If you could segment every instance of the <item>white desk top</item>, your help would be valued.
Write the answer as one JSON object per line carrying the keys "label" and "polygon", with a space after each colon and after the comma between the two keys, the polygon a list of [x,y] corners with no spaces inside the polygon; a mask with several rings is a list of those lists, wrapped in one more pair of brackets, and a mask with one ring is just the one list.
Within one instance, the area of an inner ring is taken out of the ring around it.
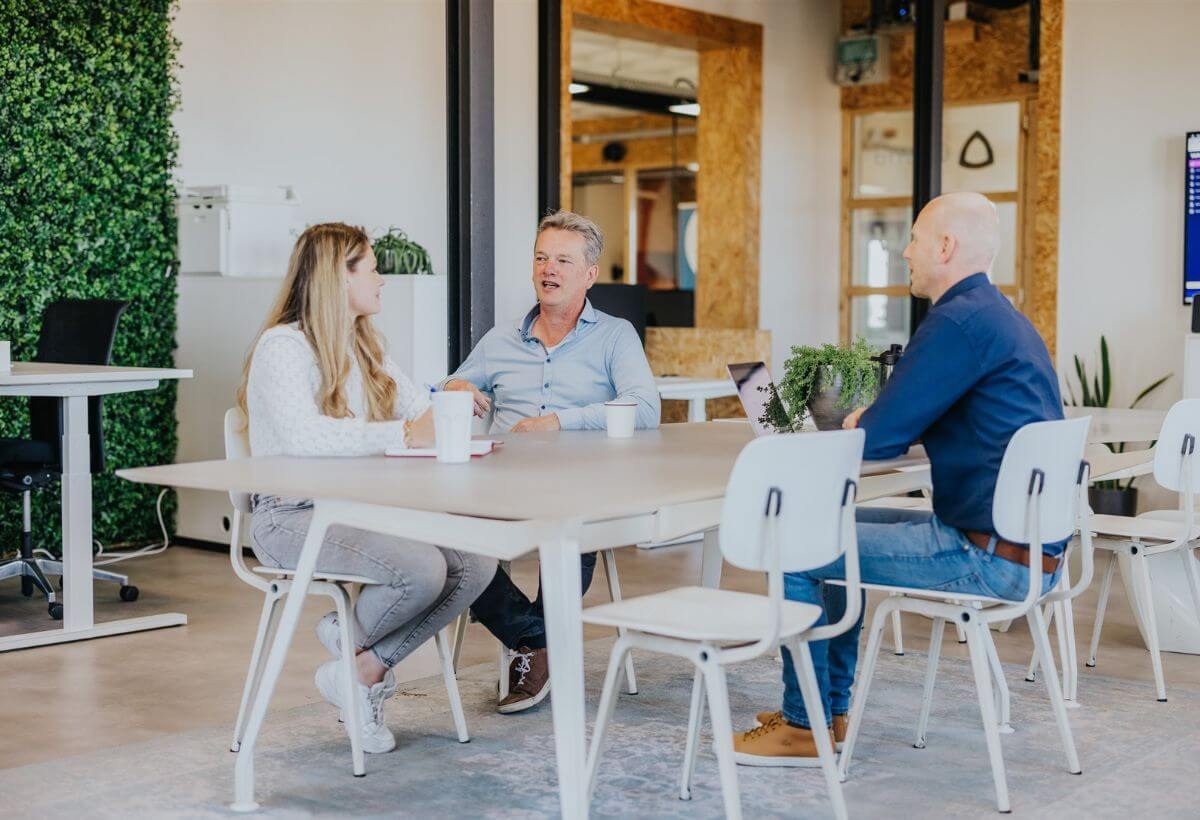
{"label": "white desk top", "polygon": [[[271,457],[189,463],[119,470],[118,475],[135,482],[220,491],[232,490],[285,496],[351,500],[386,506],[506,520],[577,519],[586,522],[643,514],[665,507],[722,498],[735,458],[753,436],[748,424],[667,424],[655,431],[638,431],[632,439],[608,439],[603,431],[543,432],[495,436],[505,442],[492,454],[464,464],[439,464],[434,459],[366,458],[303,458]],[[864,474],[895,469],[896,462],[874,463],[864,463]]]}
{"label": "white desk top", "polygon": [[709,379],[669,376],[655,378],[656,387],[662,397],[670,399],[713,398],[737,395],[736,387],[730,378]]}
{"label": "white desk top", "polygon": [[14,362],[12,373],[0,373],[0,386],[13,386],[144,381],[191,378],[193,374],[192,370],[165,368],[150,368],[64,364],[36,362]]}
{"label": "white desk top", "polygon": [[1064,407],[1064,414],[1068,419],[1092,416],[1092,422],[1089,430],[1088,441],[1094,443],[1151,441],[1157,439],[1167,411],[1116,408]]}

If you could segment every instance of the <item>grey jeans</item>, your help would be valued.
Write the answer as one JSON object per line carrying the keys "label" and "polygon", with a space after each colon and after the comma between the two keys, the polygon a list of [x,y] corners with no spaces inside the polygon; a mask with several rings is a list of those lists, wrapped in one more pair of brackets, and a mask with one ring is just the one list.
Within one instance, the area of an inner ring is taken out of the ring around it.
{"label": "grey jeans", "polygon": [[[328,529],[317,563],[317,571],[365,576],[379,583],[362,587],[355,606],[356,638],[359,648],[371,650],[388,668],[393,666],[451,622],[474,601],[490,582],[496,571],[495,559],[335,524]],[[310,501],[263,496],[257,497],[251,527],[252,547],[258,559],[268,566],[295,568],[313,515]]]}

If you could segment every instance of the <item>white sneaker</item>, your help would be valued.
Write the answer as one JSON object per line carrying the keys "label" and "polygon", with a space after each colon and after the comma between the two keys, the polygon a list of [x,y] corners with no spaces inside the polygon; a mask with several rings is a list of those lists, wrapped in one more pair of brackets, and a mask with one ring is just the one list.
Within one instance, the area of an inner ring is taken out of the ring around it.
{"label": "white sneaker", "polygon": [[335,659],[339,659],[341,655],[340,638],[340,626],[336,611],[330,611],[320,620],[316,628],[316,635],[329,654]]}
{"label": "white sneaker", "polygon": [[[383,713],[385,701],[395,693],[396,685],[393,673],[389,670],[382,681],[368,688],[356,680],[353,685],[357,686],[360,711],[360,722],[363,747],[365,752],[374,754],[390,752],[396,747],[395,737],[385,725]],[[348,700],[344,692],[339,660],[333,660],[319,666],[315,675],[315,683],[323,698],[329,703],[339,709],[340,714],[345,718],[349,713],[343,706]]]}

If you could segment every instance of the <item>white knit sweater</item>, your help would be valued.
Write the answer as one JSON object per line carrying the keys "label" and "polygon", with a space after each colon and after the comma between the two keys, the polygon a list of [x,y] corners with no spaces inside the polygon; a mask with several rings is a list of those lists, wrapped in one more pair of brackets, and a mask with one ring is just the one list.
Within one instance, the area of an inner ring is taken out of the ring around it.
{"label": "white knit sweater", "polygon": [[322,414],[316,402],[320,384],[320,375],[315,355],[304,334],[294,325],[277,325],[263,333],[254,350],[247,385],[250,448],[253,456],[287,455],[292,456],[355,456],[381,454],[387,447],[404,445],[403,422],[418,417],[429,404],[428,396],[419,391],[390,358],[385,359],[386,372],[397,382],[397,399],[393,414],[394,421],[366,422],[366,403],[361,371],[352,356],[350,372],[344,387],[348,406],[353,417],[337,419]]}

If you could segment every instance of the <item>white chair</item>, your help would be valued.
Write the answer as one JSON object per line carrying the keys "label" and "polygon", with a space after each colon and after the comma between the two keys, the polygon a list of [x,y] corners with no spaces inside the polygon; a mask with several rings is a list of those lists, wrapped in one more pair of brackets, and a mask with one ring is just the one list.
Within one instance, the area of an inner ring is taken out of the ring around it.
{"label": "white chair", "polygon": [[[1081,770],[1047,636],[1039,600],[1055,601],[1060,593],[1074,596],[1084,589],[1092,578],[1092,547],[1086,532],[1089,510],[1086,503],[1087,465],[1082,459],[1090,418],[1034,423],[1021,428],[1010,441],[1001,465],[992,505],[993,524],[999,536],[1010,542],[1030,544],[1030,585],[1023,601],[1015,602],[994,598],[870,584],[863,586],[890,593],[875,610],[863,664],[852,703],[841,763],[842,776],[848,773],[888,617],[895,611],[915,612],[934,619],[922,704],[914,746],[923,749],[945,622],[961,623],[965,629],[987,743],[999,811],[1010,812],[997,711],[1004,708],[1007,698],[993,695],[993,677],[1004,685],[989,625],[1022,616],[1028,618],[1039,660],[1046,672],[1046,685],[1064,748],[1068,771],[1079,774]],[[1084,533],[1082,544],[1083,569],[1079,584],[1065,592],[1060,586],[1042,596],[1042,545],[1073,536],[1079,514]]]}
{"label": "white chair", "polygon": [[1179,494],[1179,510],[1147,513],[1137,517],[1094,515],[1090,521],[1097,540],[1096,546],[1109,551],[1109,559],[1105,568],[1087,664],[1094,668],[1109,594],[1118,556],[1127,555],[1135,593],[1130,605],[1138,609],[1152,663],[1158,702],[1167,701],[1148,559],[1174,552],[1183,563],[1182,569],[1189,587],[1196,618],[1200,622],[1200,579],[1192,552],[1200,535],[1200,527],[1195,520],[1197,441],[1200,436],[1200,399],[1185,399],[1176,403],[1167,414],[1154,451],[1153,474],[1158,485]]}
{"label": "white chair", "polygon": [[[615,549],[600,550],[611,601],[620,602],[622,598],[617,571]],[[498,697],[503,700],[509,693],[509,667],[514,654],[504,644],[497,641],[499,648],[498,671]],[[460,614],[456,625],[453,649],[453,669],[457,671],[467,626],[470,620],[469,609]],[[629,694],[637,694],[637,685],[632,654],[626,658],[626,685]],[[498,563],[499,571],[510,572],[510,562],[502,561]],[[625,632],[622,628],[617,630],[619,636]]]}
{"label": "white chair", "polygon": [[[726,492],[720,527],[720,547],[727,561],[742,568],[767,573],[767,596],[703,587],[686,587],[589,608],[583,612],[583,622],[626,629],[612,649],[588,757],[589,794],[594,790],[599,759],[613,711],[624,658],[634,648],[670,654],[691,661],[696,668],[680,792],[681,800],[689,798],[706,696],[708,700],[726,815],[731,818],[741,817],[725,666],[758,658],[783,644],[791,651],[836,817],[845,818],[846,812],[832,744],[807,642],[832,638],[848,630],[858,619],[861,606],[854,507],[864,436],[861,430],[769,436],[750,442],[737,459]],[[844,555],[848,587],[846,612],[838,623],[814,628],[822,612],[818,606],[783,599],[783,573],[803,571],[829,564]]]}
{"label": "white chair", "polygon": [[[251,511],[251,499],[248,493],[230,492],[234,512],[231,526],[230,559],[234,570],[240,579],[266,594],[234,730],[231,751],[239,751],[248,716],[248,709],[261,679],[278,606],[291,589],[292,570],[260,566],[251,571],[244,561],[242,547],[243,525]],[[342,648],[355,646],[350,630],[352,611],[348,586],[378,583],[368,577],[318,572],[306,591],[310,595],[323,595],[333,598],[341,631],[340,644]],[[467,743],[469,738],[447,638],[448,627],[436,634],[435,639],[459,742]],[[230,408],[224,416],[224,432],[226,459],[248,458],[250,451],[244,414],[237,408]],[[354,775],[359,776],[366,774],[360,722],[352,719],[345,722],[350,737]],[[357,680],[357,674],[353,651],[342,651],[342,672],[348,684]],[[354,716],[359,708],[357,686],[347,685],[344,690],[351,694],[345,712]]]}

